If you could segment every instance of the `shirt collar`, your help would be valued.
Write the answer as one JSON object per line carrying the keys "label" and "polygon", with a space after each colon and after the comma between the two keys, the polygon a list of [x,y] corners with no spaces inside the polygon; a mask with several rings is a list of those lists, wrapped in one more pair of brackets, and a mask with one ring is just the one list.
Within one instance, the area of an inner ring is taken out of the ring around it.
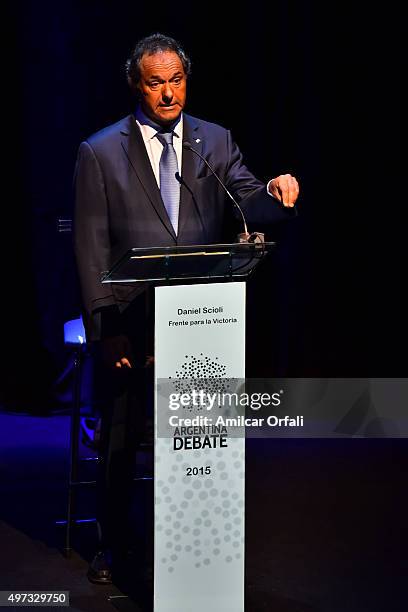
{"label": "shirt collar", "polygon": [[[158,132],[162,131],[162,126],[153,121],[148,117],[145,114],[142,110],[140,105],[136,108],[135,116],[136,120],[144,127],[145,132],[149,139],[154,138]],[[173,125],[172,128],[175,135],[180,138],[182,137],[182,123],[183,113],[181,113],[179,117]]]}

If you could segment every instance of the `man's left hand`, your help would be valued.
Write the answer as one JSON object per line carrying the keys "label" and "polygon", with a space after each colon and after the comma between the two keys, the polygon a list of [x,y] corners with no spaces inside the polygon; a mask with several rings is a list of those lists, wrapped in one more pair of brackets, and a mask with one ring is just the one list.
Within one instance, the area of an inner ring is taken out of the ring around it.
{"label": "man's left hand", "polygon": [[299,194],[299,184],[295,177],[289,174],[284,174],[272,179],[268,184],[268,189],[269,193],[281,202],[282,202],[285,207],[294,207],[294,206]]}

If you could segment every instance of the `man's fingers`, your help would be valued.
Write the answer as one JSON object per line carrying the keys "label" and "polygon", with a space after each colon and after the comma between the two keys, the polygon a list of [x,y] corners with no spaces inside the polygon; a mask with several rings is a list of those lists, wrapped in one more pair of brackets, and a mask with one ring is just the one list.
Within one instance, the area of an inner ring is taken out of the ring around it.
{"label": "man's fingers", "polygon": [[287,205],[293,207],[297,199],[299,192],[299,186],[297,181],[294,176],[288,175],[288,196]]}
{"label": "man's fingers", "polygon": [[289,206],[289,182],[286,175],[285,174],[280,182],[280,184],[281,198],[284,205],[285,206]]}
{"label": "man's fingers", "polygon": [[284,206],[289,207],[293,207],[298,197],[299,191],[299,186],[296,178],[289,174],[285,174],[278,177],[272,180],[272,189],[273,195],[282,202]]}
{"label": "man's fingers", "polygon": [[280,185],[282,201],[285,207],[293,207],[297,198],[298,192],[298,187],[297,182],[295,178],[289,174],[285,174],[280,177],[279,185]]}
{"label": "man's fingers", "polygon": [[117,368],[121,368],[122,366],[130,368],[132,367],[130,361],[126,358],[121,358],[120,361],[116,361],[115,366]]}

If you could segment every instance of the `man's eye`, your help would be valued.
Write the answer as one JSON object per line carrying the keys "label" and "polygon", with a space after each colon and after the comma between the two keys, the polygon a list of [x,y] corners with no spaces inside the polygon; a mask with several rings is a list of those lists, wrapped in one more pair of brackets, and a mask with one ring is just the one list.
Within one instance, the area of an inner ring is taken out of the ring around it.
{"label": "man's eye", "polygon": [[150,83],[150,88],[153,89],[157,89],[159,87],[159,83],[157,82],[154,82]]}

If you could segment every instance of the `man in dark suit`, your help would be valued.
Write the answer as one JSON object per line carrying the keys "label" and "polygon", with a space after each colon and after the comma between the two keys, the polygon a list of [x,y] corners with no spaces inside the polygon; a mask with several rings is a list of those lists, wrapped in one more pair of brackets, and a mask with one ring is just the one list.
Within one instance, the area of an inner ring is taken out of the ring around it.
{"label": "man in dark suit", "polygon": [[[184,114],[187,80],[191,62],[175,39],[157,34],[139,41],[127,63],[128,82],[140,101],[135,113],[93,135],[80,145],[76,169],[75,249],[82,291],[88,340],[97,341],[105,370],[112,371],[109,377],[112,406],[103,420],[107,423],[103,437],[106,458],[104,508],[102,521],[103,548],[111,547],[126,533],[124,528],[119,536],[111,525],[119,522],[125,503],[123,491],[129,489],[130,471],[123,467],[128,466],[137,427],[132,420],[138,412],[128,399],[135,397],[140,381],[138,377],[149,353],[141,330],[146,327],[145,294],[143,287],[132,285],[101,285],[100,273],[108,268],[131,247],[142,247],[216,243],[231,238],[224,233],[231,223],[234,208],[219,183],[201,158],[183,145],[186,141],[206,159],[239,203],[249,223],[273,223],[292,216],[299,191],[297,180],[288,173],[274,178],[265,185],[256,179],[243,164],[242,156],[229,131],[219,126]],[[111,576],[102,553],[90,568],[89,578],[96,582],[108,582]],[[122,424],[121,434],[117,435],[117,418]],[[112,447],[123,458],[116,462]],[[109,502],[115,496],[114,511]]]}

